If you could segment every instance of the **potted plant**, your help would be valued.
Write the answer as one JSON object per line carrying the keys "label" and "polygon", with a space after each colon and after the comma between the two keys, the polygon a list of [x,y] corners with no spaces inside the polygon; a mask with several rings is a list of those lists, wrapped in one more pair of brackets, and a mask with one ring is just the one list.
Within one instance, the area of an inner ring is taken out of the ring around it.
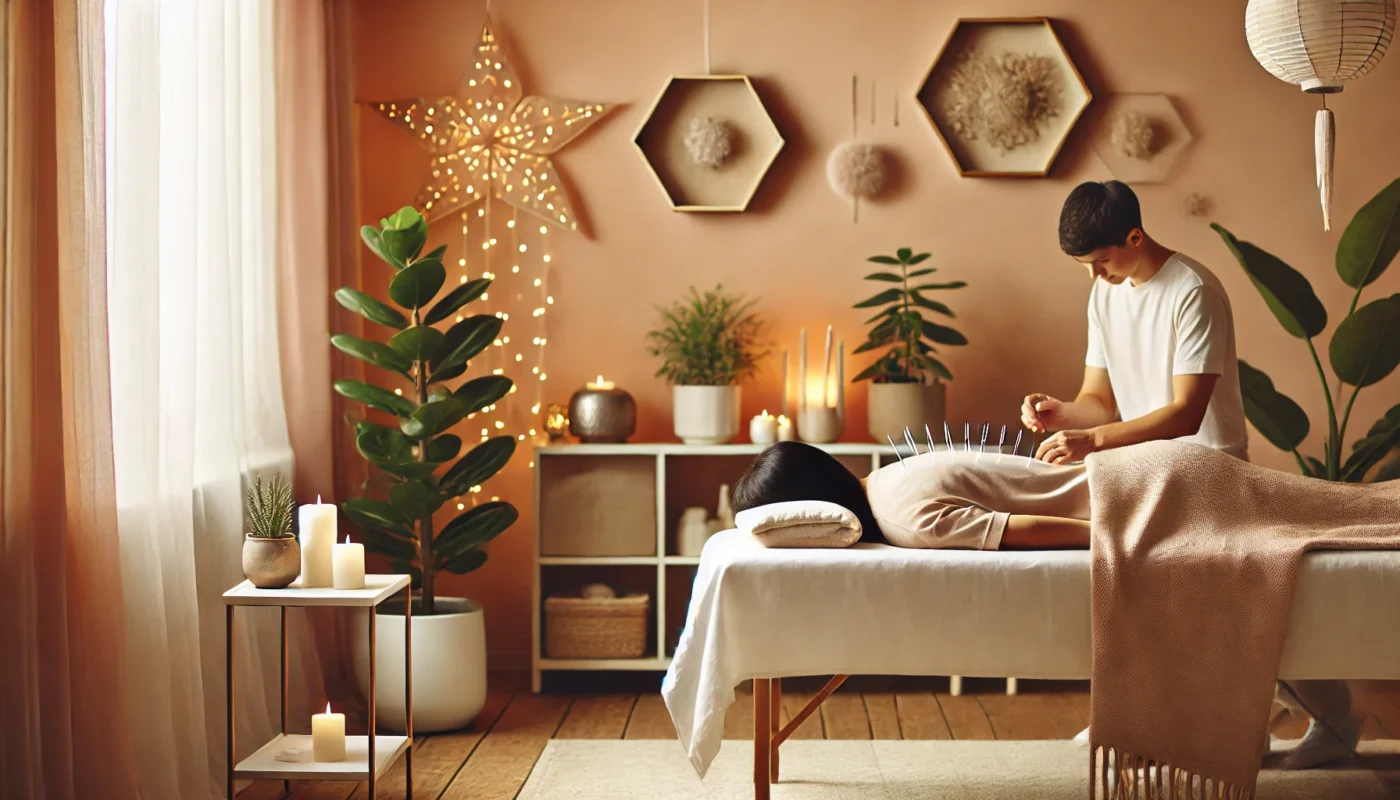
{"label": "potted plant", "polygon": [[1400,403],[1393,406],[1354,443],[1348,456],[1343,448],[1353,406],[1359,391],[1388,377],[1400,363],[1400,292],[1383,297],[1357,308],[1363,289],[1379,278],[1400,250],[1400,180],[1395,180],[1359,209],[1338,242],[1334,265],[1342,282],[1354,291],[1347,313],[1333,332],[1328,348],[1338,404],[1351,388],[1340,418],[1333,400],[1333,390],[1313,341],[1327,326],[1327,314],[1306,277],[1276,257],[1249,242],[1237,239],[1221,225],[1212,224],[1288,334],[1304,340],[1321,382],[1329,418],[1322,459],[1298,452],[1310,429],[1309,417],[1295,401],[1277,390],[1269,376],[1242,360],[1237,364],[1246,415],[1253,426],[1274,446],[1293,454],[1303,475],[1336,481],[1357,482],[1400,479],[1400,454],[1392,456],[1400,446]]}
{"label": "potted plant", "polygon": [[260,477],[256,477],[246,493],[246,513],[249,529],[245,537],[241,557],[244,574],[255,587],[265,589],[282,589],[292,583],[300,574],[301,564],[300,545],[292,530],[292,521],[295,510],[291,485],[278,473],[265,485]]}
{"label": "potted plant", "polygon": [[[403,377],[412,387],[403,393],[350,379],[335,382],[335,391],[387,416],[388,425],[366,420],[356,425],[356,448],[388,484],[387,499],[364,497],[344,501],[340,508],[361,531],[367,550],[387,557],[394,571],[411,575],[419,596],[413,601],[414,729],[426,732],[463,727],[475,717],[484,703],[486,687],[484,622],[481,606],[469,599],[437,596],[435,577],[441,571],[464,575],[484,565],[488,556],[482,548],[517,520],[517,510],[507,502],[477,503],[436,531],[433,515],[448,502],[473,491],[502,468],[514,452],[515,438],[509,434],[486,439],[463,453],[463,440],[449,429],[471,413],[496,403],[511,390],[511,379],[489,374],[450,386],[466,372],[470,361],[495,340],[504,322],[493,314],[462,315],[462,309],[485,293],[491,282],[485,278],[463,283],[437,298],[447,276],[441,260],[445,246],[420,256],[427,237],[427,223],[417,211],[407,206],[376,226],[361,227],[362,240],[394,271],[387,293],[397,308],[349,287],[335,293],[336,301],[391,333],[388,344],[343,334],[330,337],[336,349]],[[403,606],[382,604],[377,629],[379,720],[391,728],[403,729]],[[358,635],[356,665],[362,689],[367,689],[368,647]],[[442,332],[436,324],[461,318]]]}
{"label": "potted plant", "polygon": [[659,311],[661,315],[661,326],[648,333],[649,353],[663,360],[656,374],[665,377],[673,386],[673,413],[675,434],[687,444],[723,444],[734,438],[740,430],[740,381],[755,373],[757,361],[764,355],[759,340],[762,323],[751,311],[753,302],[726,292],[719,285],[701,295],[691,286],[688,296]]}
{"label": "potted plant", "polygon": [[906,426],[915,431],[922,431],[925,425],[942,426],[946,399],[945,381],[953,379],[950,371],[936,356],[934,344],[964,346],[968,341],[958,330],[924,319],[924,309],[951,318],[955,315],[946,305],[927,296],[928,292],[959,289],[967,285],[962,281],[911,285],[911,280],[933,274],[936,268],[910,269],[928,259],[929,253],[913,254],[910,248],[900,248],[894,256],[874,255],[866,261],[897,268],[868,274],[864,279],[882,284],[896,284],[855,305],[857,309],[882,308],[865,323],[872,326],[867,341],[852,352],[859,353],[884,349],[884,353],[872,364],[854,377],[853,381],[870,380],[867,415],[869,434],[878,442],[892,434],[897,441]]}

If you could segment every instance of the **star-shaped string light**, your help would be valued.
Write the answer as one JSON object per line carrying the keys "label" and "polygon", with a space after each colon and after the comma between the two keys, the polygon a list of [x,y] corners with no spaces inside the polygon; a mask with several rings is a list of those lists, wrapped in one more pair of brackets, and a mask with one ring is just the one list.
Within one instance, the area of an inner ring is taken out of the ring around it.
{"label": "star-shaped string light", "polygon": [[472,205],[490,191],[496,198],[566,230],[577,230],[577,221],[565,189],[549,158],[611,110],[608,104],[535,96],[524,97],[520,84],[486,17],[472,62],[455,97],[420,98],[370,103],[374,109],[408,131],[433,157],[430,174],[414,202],[430,223]]}

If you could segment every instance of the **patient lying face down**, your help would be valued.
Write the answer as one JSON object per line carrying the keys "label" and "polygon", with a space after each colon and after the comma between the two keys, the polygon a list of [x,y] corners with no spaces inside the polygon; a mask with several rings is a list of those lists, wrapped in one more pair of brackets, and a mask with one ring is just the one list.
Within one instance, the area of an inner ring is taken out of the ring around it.
{"label": "patient lying face down", "polygon": [[800,442],[779,442],[760,453],[736,485],[734,500],[736,512],[771,503],[801,500],[825,500],[850,509],[862,523],[862,541],[917,548],[1016,549],[1088,548],[1090,499],[1085,465],[1052,465],[1025,457],[961,451],[925,453],[882,468],[861,481],[829,453]]}

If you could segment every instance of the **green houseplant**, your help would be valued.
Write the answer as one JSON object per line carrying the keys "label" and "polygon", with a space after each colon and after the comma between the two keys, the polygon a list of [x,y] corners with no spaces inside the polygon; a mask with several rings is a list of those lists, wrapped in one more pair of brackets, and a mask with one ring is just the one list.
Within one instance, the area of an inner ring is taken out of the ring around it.
{"label": "green houseplant", "polygon": [[[435,532],[433,515],[446,503],[472,491],[503,468],[515,450],[515,438],[506,434],[482,441],[462,454],[463,440],[449,430],[470,414],[496,403],[511,390],[511,379],[490,374],[451,385],[465,374],[471,360],[492,344],[502,328],[502,319],[492,314],[462,315],[462,309],[488,291],[489,279],[466,281],[438,297],[447,277],[441,260],[445,246],[422,255],[429,227],[417,210],[407,206],[374,226],[361,227],[361,237],[370,250],[394,271],[387,290],[392,306],[354,288],[342,288],[334,294],[338,302],[391,334],[387,344],[346,334],[332,335],[331,342],[340,351],[408,380],[413,388],[404,394],[360,381],[340,380],[333,385],[338,393],[385,415],[390,425],[368,420],[356,424],[356,448],[388,481],[387,499],[353,498],[340,505],[345,515],[361,529],[367,550],[386,556],[395,572],[409,574],[421,592],[414,616],[415,683],[425,688],[458,680],[457,692],[424,697],[424,708],[415,701],[415,725],[425,730],[456,728],[469,722],[485,700],[484,639],[480,607],[468,599],[437,597],[435,575],[443,571],[464,575],[482,566],[488,558],[482,547],[515,523],[519,513],[510,503],[495,501],[472,506]],[[393,688],[395,670],[401,671],[402,653],[402,616],[391,625],[380,625],[379,702],[389,702],[385,721],[402,727],[401,691]],[[437,682],[427,670],[457,670],[461,677]],[[461,320],[441,331],[435,326],[461,316]]]}
{"label": "green houseplant", "polygon": [[692,286],[687,296],[658,311],[661,317],[660,325],[647,334],[649,353],[662,361],[656,375],[667,379],[673,386],[673,416],[676,435],[688,444],[716,444],[728,442],[739,433],[740,382],[755,373],[758,361],[767,353],[761,340],[763,321],[752,311],[753,301],[724,291],[722,284],[701,294]]}
{"label": "green houseplant", "polygon": [[248,528],[241,555],[242,565],[245,575],[255,587],[270,589],[285,588],[299,576],[301,567],[299,543],[292,531],[292,522],[295,511],[292,488],[283,476],[276,474],[265,485],[261,477],[256,477],[246,493],[245,506]]}
{"label": "green houseplant", "polygon": [[1276,447],[1293,454],[1303,474],[1335,481],[1357,482],[1400,478],[1400,460],[1386,459],[1400,443],[1400,403],[1391,407],[1346,453],[1344,444],[1355,400],[1361,389],[1385,379],[1400,363],[1400,293],[1378,298],[1358,308],[1363,289],[1382,275],[1400,250],[1400,180],[1395,180],[1359,209],[1340,239],[1334,260],[1339,278],[1354,291],[1347,313],[1333,332],[1327,351],[1336,382],[1336,398],[1314,341],[1327,326],[1327,313],[1306,277],[1280,259],[1249,242],[1239,239],[1219,224],[1212,224],[1287,333],[1305,341],[1321,382],[1329,416],[1322,458],[1300,453],[1298,448],[1310,432],[1310,420],[1298,403],[1275,388],[1273,381],[1263,372],[1240,359],[1240,380],[1246,414],[1252,425]]}
{"label": "green houseplant", "polygon": [[852,381],[870,380],[867,412],[870,436],[880,442],[889,434],[897,438],[906,426],[917,432],[942,423],[946,399],[945,381],[952,380],[952,374],[938,357],[935,345],[960,346],[968,344],[965,336],[956,329],[925,319],[925,310],[952,319],[955,315],[947,305],[928,296],[931,292],[961,289],[967,285],[962,281],[910,284],[937,271],[932,267],[912,269],[929,258],[929,252],[915,254],[908,248],[899,248],[894,256],[874,255],[866,261],[894,268],[867,274],[865,279],[886,287],[853,307],[859,309],[881,308],[865,322],[871,326],[867,339],[853,353],[884,351],[870,366],[856,375]]}

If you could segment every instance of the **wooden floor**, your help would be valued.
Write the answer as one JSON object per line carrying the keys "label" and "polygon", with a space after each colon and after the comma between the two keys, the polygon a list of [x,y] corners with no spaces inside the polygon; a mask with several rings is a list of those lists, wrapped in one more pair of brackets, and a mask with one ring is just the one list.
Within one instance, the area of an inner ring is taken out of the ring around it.
{"label": "wooden floor", "polygon": [[[661,697],[654,693],[583,694],[531,694],[522,677],[493,675],[486,706],[469,730],[417,738],[414,762],[414,800],[510,800],[520,791],[542,749],[551,738],[625,739],[676,739]],[[1085,683],[1048,683],[1021,681],[1021,694],[1008,696],[998,690],[1002,683],[985,681],[957,698],[943,691],[838,691],[796,731],[794,738],[860,739],[1068,739],[1088,725],[1089,701]],[[1353,682],[1354,708],[1365,717],[1364,738],[1400,738],[1400,682]],[[294,800],[363,800],[368,796],[364,783],[293,783]],[[726,715],[725,739],[749,739],[752,734],[752,697],[743,693]],[[380,783],[379,798],[401,800],[404,796],[402,761]],[[257,782],[239,794],[240,800],[274,800],[281,797],[281,782]],[[783,696],[784,723],[811,698],[811,692],[789,691],[786,680]],[[1301,720],[1280,720],[1273,733],[1286,738],[1297,737],[1307,725]],[[821,682],[798,684],[815,691]]]}

